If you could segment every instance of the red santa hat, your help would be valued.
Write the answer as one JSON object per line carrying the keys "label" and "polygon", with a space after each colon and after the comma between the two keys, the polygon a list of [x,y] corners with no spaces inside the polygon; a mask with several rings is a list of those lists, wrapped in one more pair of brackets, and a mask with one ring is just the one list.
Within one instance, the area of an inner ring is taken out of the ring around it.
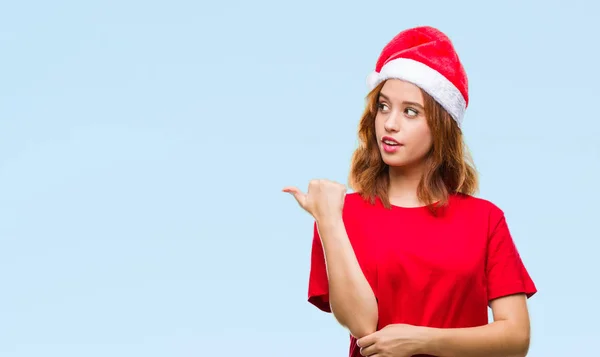
{"label": "red santa hat", "polygon": [[415,84],[434,98],[455,120],[460,127],[468,104],[468,83],[467,76],[451,41],[445,34],[434,28],[427,26],[423,26],[405,30],[396,35],[383,49],[377,61],[375,69],[367,78],[367,84],[370,91],[384,80],[391,79],[400,79]]}

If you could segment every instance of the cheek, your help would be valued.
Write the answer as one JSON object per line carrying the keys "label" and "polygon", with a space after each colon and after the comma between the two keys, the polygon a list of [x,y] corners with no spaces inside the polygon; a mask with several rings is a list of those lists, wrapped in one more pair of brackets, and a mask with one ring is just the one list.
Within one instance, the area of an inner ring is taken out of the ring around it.
{"label": "cheek", "polygon": [[432,145],[432,136],[429,127],[426,125],[420,125],[415,127],[414,127],[412,132],[410,136],[412,145],[417,152],[421,153],[427,153],[430,149]]}
{"label": "cheek", "polygon": [[375,118],[374,122],[374,126],[376,134],[379,136],[381,135],[378,135],[384,131],[384,123],[382,118],[378,115]]}

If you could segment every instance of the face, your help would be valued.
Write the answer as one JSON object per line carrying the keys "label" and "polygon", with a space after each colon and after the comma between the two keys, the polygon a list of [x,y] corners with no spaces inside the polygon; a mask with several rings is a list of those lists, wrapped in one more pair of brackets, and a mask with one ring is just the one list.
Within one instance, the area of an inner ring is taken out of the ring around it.
{"label": "face", "polygon": [[423,163],[432,145],[432,135],[425,114],[423,97],[419,88],[410,83],[395,79],[390,79],[383,85],[378,101],[378,108],[375,123],[375,130],[376,136],[383,161],[391,167],[413,167]]}

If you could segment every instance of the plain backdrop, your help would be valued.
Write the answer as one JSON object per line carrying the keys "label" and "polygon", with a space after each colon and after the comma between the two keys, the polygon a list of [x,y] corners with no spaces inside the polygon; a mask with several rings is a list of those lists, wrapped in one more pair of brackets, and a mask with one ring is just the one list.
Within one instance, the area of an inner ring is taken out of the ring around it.
{"label": "plain backdrop", "polygon": [[383,46],[399,31],[417,25],[433,25],[451,36],[470,78],[470,102],[463,129],[481,177],[480,195],[505,210],[516,244],[540,292],[530,300],[533,333],[530,357],[596,355],[598,334],[599,210],[600,140],[598,46],[598,2],[588,1],[315,1],[35,1],[2,1],[0,9],[0,355],[4,357],[195,356],[346,356],[349,335],[332,318],[306,303],[312,221],[281,188],[287,184],[305,188],[311,178],[326,178],[346,183],[350,157],[356,145],[356,131],[367,91],[365,82]]}

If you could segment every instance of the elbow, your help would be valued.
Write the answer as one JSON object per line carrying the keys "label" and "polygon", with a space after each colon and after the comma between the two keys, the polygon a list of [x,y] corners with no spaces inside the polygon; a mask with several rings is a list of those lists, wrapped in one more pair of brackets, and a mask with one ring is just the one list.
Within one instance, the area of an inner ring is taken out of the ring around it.
{"label": "elbow", "polygon": [[521,352],[519,355],[519,357],[526,357],[529,351],[529,348],[530,344],[528,339],[526,342],[522,342],[520,346],[520,350]]}
{"label": "elbow", "polygon": [[359,339],[369,335],[377,331],[377,316],[373,317],[357,318],[359,316],[354,316],[354,319],[347,321],[342,320],[338,319],[338,322],[347,329],[354,338]]}
{"label": "elbow", "polygon": [[530,343],[530,336],[528,332],[526,333],[519,333],[515,338],[514,344],[516,352],[513,356],[516,357],[526,357],[529,351]]}
{"label": "elbow", "polygon": [[347,326],[349,327],[347,327],[353,337],[358,340],[371,334],[375,332],[376,332],[376,324],[374,325],[361,325],[354,327]]}
{"label": "elbow", "polygon": [[378,308],[375,299],[373,299],[350,304],[344,301],[334,304],[333,298],[330,304],[331,311],[338,323],[347,329],[354,338],[359,339],[377,331],[378,319]]}
{"label": "elbow", "polygon": [[331,310],[334,316],[338,323],[348,330],[354,338],[359,339],[366,336],[376,332],[377,328],[378,318],[377,313],[371,314],[367,314],[363,316],[356,314],[346,316],[333,309],[332,305]]}

